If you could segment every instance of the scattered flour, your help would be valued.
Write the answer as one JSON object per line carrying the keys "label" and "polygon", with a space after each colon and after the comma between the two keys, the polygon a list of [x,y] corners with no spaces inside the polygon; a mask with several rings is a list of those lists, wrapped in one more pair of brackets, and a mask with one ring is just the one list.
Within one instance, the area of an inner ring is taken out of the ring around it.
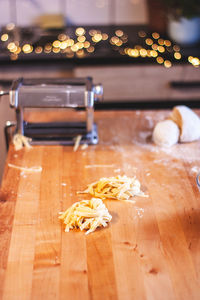
{"label": "scattered flour", "polygon": [[137,217],[142,218],[144,214],[144,209],[143,208],[135,207],[136,212],[136,216],[134,216],[134,219],[139,218]]}
{"label": "scattered flour", "polygon": [[146,115],[144,119],[148,122],[147,123],[148,126],[147,127],[152,129],[153,128],[155,124],[153,119],[152,118],[152,117],[147,115],[147,117]]}
{"label": "scattered flour", "polygon": [[28,175],[24,173],[26,172],[22,171],[20,172],[20,176],[22,176],[24,178],[28,177],[26,176]]}
{"label": "scattered flour", "polygon": [[200,173],[200,167],[198,166],[193,166],[191,169],[192,174],[193,173],[197,173],[195,174]]}
{"label": "scattered flour", "polygon": [[121,172],[121,171],[120,167],[119,169],[115,169],[114,172],[117,173]]}

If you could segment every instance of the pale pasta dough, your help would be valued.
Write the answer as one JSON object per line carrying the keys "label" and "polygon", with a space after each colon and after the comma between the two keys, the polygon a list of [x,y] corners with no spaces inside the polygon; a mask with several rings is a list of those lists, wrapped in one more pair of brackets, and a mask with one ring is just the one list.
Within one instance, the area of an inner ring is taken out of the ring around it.
{"label": "pale pasta dough", "polygon": [[86,233],[87,234],[96,230],[97,227],[106,227],[107,223],[111,221],[112,217],[109,213],[108,210],[102,200],[98,198],[93,198],[90,200],[85,200],[78,202],[75,203],[69,208],[64,212],[60,213],[59,219],[61,219],[65,225],[65,230],[67,233],[71,229],[76,228],[80,228],[80,230],[87,230]]}
{"label": "pale pasta dough", "polygon": [[21,134],[15,134],[13,138],[13,141],[14,147],[16,151],[20,150],[25,146],[27,148],[31,148],[30,141],[31,143],[31,138],[26,137]]}
{"label": "pale pasta dough", "polygon": [[88,193],[93,196],[103,199],[112,199],[129,201],[133,201],[133,197],[136,196],[141,196],[146,197],[146,195],[140,190],[141,186],[139,180],[137,180],[135,176],[131,178],[126,176],[127,175],[121,176],[119,175],[115,177],[101,178],[97,181],[88,185],[88,187],[85,191],[77,193]]}
{"label": "pale pasta dough", "polygon": [[162,147],[169,147],[177,143],[179,139],[180,130],[176,123],[171,120],[163,120],[165,121],[158,122],[155,127],[153,131],[153,139],[154,143]]}
{"label": "pale pasta dough", "polygon": [[197,114],[194,113],[191,109],[186,106],[180,105],[182,106],[178,106],[174,107],[170,117],[179,127],[180,129],[180,139],[179,137],[180,142],[191,142],[196,140],[200,138],[200,120]]}

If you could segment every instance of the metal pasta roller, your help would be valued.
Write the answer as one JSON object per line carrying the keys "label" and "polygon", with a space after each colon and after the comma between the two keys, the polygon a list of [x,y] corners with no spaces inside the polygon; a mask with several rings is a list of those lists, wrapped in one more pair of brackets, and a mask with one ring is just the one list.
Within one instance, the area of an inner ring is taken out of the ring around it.
{"label": "metal pasta roller", "polygon": [[[96,144],[98,143],[98,138],[97,127],[94,123],[94,101],[97,101],[101,99],[103,95],[103,89],[101,85],[94,85],[91,77],[85,78],[59,79],[25,79],[21,78],[14,81],[13,82],[10,92],[10,104],[16,111],[16,133],[20,133],[25,136],[32,138],[32,144],[45,144],[49,145],[60,144],[65,145],[74,143],[74,137],[81,135],[81,143]],[[45,119],[50,110],[51,116],[62,115],[62,121],[55,120],[41,121],[40,115]],[[35,117],[35,119],[31,121],[25,119],[27,109],[30,115],[31,109],[39,113],[39,117]],[[80,120],[76,120],[80,114],[83,115],[82,111],[84,111],[85,118]],[[64,111],[69,110],[68,115],[63,119]]]}

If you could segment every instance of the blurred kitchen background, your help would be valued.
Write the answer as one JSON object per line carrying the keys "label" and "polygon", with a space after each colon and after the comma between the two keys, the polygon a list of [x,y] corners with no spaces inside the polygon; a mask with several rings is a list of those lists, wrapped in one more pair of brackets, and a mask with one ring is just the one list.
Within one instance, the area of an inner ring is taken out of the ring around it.
{"label": "blurred kitchen background", "polygon": [[[0,90],[9,90],[12,80],[19,77],[30,78],[48,77],[52,78],[92,76],[95,82],[104,84],[104,99],[97,109],[108,108],[165,108],[178,102],[197,107],[199,106],[200,94],[200,0],[67,0],[0,0]],[[4,134],[4,126],[7,120],[15,120],[15,112],[9,108],[8,96],[2,96],[0,102],[0,181],[6,157],[6,146]]]}
{"label": "blurred kitchen background", "polygon": [[0,23],[1,26],[12,22],[22,27],[26,27],[33,26],[38,19],[50,15],[63,15],[65,24],[86,25],[98,25],[121,24],[144,24],[148,23],[147,9],[145,0],[126,0],[122,1],[118,0],[1,0],[0,3],[1,18]]}

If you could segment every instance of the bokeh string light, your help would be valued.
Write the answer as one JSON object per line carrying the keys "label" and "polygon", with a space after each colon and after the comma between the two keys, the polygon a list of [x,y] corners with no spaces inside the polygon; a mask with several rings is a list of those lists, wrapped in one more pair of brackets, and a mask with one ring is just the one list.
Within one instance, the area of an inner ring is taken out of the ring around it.
{"label": "bokeh string light", "polygon": [[[87,30],[83,27],[78,27],[73,30],[71,28],[71,35],[64,32],[59,33],[57,37],[53,40],[49,40],[43,44],[39,44],[39,42],[35,45],[27,42],[25,43],[16,41],[11,33],[13,29],[7,26],[6,25],[5,30],[6,31],[1,33],[0,40],[0,45],[4,52],[9,56],[11,60],[17,60],[22,55],[28,55],[33,54],[38,55],[43,53],[47,56],[51,54],[52,56],[58,54],[66,58],[75,58],[73,57],[82,58],[92,56],[101,46],[109,48],[112,52],[117,52],[122,56],[127,56],[134,59],[134,58],[149,59],[154,60],[157,64],[162,65],[166,68],[170,68],[173,64],[174,61],[180,61],[183,57],[180,46],[174,44],[169,40],[162,37],[158,32],[148,33],[143,30],[139,30],[137,44],[131,46],[131,40],[128,35],[121,29],[116,29],[113,34],[109,34],[98,29],[93,29]],[[195,67],[199,67],[200,63],[200,59],[198,57],[188,56],[188,63]]]}

